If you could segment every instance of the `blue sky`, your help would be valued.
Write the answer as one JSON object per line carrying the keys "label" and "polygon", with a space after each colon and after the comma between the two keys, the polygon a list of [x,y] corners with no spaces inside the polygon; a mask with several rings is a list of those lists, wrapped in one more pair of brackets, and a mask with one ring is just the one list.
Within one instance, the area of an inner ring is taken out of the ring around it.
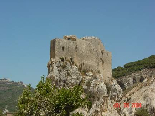
{"label": "blue sky", "polygon": [[61,38],[65,35],[77,35],[78,38],[85,36],[95,36],[99,37],[102,41],[105,47],[108,51],[112,52],[112,67],[122,66],[126,63],[137,60],[142,59],[151,55],[155,54],[155,0],[43,0],[1,0],[0,3],[0,78],[6,77],[12,80],[17,81],[22,81],[27,84],[31,83],[34,88],[42,75],[47,75],[47,63],[49,60],[50,44],[50,40],[57,37]]}

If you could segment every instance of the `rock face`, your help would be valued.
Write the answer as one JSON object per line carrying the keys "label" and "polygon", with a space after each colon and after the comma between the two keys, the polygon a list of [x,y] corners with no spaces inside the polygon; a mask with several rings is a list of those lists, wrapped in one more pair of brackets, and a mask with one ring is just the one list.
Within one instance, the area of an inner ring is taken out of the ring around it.
{"label": "rock face", "polygon": [[111,87],[109,96],[111,100],[112,99],[116,101],[118,101],[122,96],[122,90],[120,86],[120,84],[119,86],[116,80],[112,80],[112,84],[110,85]]}
{"label": "rock face", "polygon": [[51,69],[49,75],[47,77],[51,78],[53,81],[52,80],[53,84],[54,84],[59,87],[71,87],[75,85],[79,85],[80,84],[82,80],[82,76],[80,72],[79,72],[77,67],[70,62],[68,61],[64,61],[66,60],[61,61],[61,59],[60,59],[56,61],[53,59],[51,59],[52,63],[51,61],[52,64],[50,68]]}
{"label": "rock face", "polygon": [[[103,114],[109,116],[113,115],[111,114],[118,116],[117,112],[113,107],[114,100],[113,102],[110,100],[110,97],[118,100],[121,94],[122,96],[122,91],[116,80],[110,80],[110,82],[108,84],[104,82],[104,80],[102,74],[89,71],[84,72],[80,72],[78,67],[72,62],[60,59],[56,61],[53,59],[51,59],[52,63],[50,72],[47,78],[51,78],[54,85],[55,85],[58,87],[64,87],[66,88],[71,87],[75,85],[80,85],[84,88],[84,92],[89,96],[89,99],[92,103],[92,107],[91,109],[83,108],[79,108],[77,109],[73,112],[70,114],[78,112],[84,114],[84,116],[102,116]],[[107,89],[107,85],[110,86],[111,90],[109,90]],[[109,98],[109,94],[110,92],[110,96]]]}
{"label": "rock face", "polygon": [[[130,116],[134,116],[134,114],[137,108],[133,107],[133,104],[136,103],[141,103],[141,107],[146,108],[148,112],[151,115],[149,116],[154,116],[155,114],[155,70],[154,68],[152,69],[144,69],[140,71],[138,71],[129,75],[122,77],[117,80],[121,87],[125,90],[123,95],[120,101],[120,104],[122,104],[121,111],[121,115]],[[123,105],[124,103],[128,103],[130,104],[129,108],[124,108]]]}
{"label": "rock face", "polygon": [[95,37],[84,37],[80,39],[77,39],[76,36],[72,35],[68,36],[64,36],[64,39],[60,39],[58,38],[51,40],[50,49],[50,60],[48,64],[48,73],[50,73],[51,67],[51,58],[56,59],[54,60],[58,60],[61,58],[65,58],[63,59],[68,60],[75,63],[79,68],[81,71],[84,70],[90,71],[93,70],[93,72],[100,72],[103,76],[105,80],[107,80],[112,77],[111,62],[111,53],[105,50],[105,49],[102,43],[99,38]]}
{"label": "rock face", "polygon": [[147,79],[153,77],[151,76],[155,75],[155,69],[144,69],[140,71],[138,71],[136,72],[131,74],[131,75],[124,76],[119,78],[117,81],[119,85],[120,85],[123,90],[124,88],[124,90],[134,86],[136,84],[140,82],[146,81]]}
{"label": "rock face", "polygon": [[[136,87],[131,91],[130,92],[131,95],[128,94],[125,99],[125,97],[121,100],[123,101],[127,98],[130,100],[128,101],[130,104],[131,105],[133,103],[141,103],[143,108],[146,108],[150,114],[150,116],[154,116],[155,114],[155,79],[152,79],[152,82],[147,85],[144,86],[143,84]],[[137,108],[132,108],[132,106],[129,107],[131,108],[123,108],[122,110],[122,114],[126,114],[126,116],[130,116],[135,114],[134,113],[136,109]]]}

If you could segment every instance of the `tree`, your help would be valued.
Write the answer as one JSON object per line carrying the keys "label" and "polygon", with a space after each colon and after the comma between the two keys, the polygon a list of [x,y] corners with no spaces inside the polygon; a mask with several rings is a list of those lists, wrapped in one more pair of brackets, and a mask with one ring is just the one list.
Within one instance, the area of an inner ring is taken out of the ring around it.
{"label": "tree", "polygon": [[41,76],[41,80],[38,84],[34,92],[32,92],[30,84],[25,90],[24,90],[18,101],[18,107],[17,116],[33,116],[31,115],[40,116],[69,116],[70,112],[71,112],[78,108],[78,107],[82,107],[86,106],[90,107],[92,103],[87,100],[87,97],[81,98],[82,94],[84,94],[83,89],[81,86],[75,86],[71,88],[65,89],[67,88],[58,88],[52,85],[51,83],[51,79],[48,79],[44,80],[44,75],[42,78]]}

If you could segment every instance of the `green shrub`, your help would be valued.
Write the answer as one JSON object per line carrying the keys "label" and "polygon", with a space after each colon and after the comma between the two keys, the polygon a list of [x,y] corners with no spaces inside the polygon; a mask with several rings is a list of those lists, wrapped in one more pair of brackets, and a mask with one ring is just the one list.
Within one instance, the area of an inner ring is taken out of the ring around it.
{"label": "green shrub", "polygon": [[86,69],[83,69],[81,73],[82,75],[86,75],[87,71]]}
{"label": "green shrub", "polygon": [[83,114],[81,113],[76,113],[72,114],[72,116],[83,116]]}
{"label": "green shrub", "polygon": [[142,108],[138,109],[135,113],[135,116],[150,116],[147,111],[146,109]]}
{"label": "green shrub", "polygon": [[64,62],[64,58],[62,57],[59,59],[63,62]]}

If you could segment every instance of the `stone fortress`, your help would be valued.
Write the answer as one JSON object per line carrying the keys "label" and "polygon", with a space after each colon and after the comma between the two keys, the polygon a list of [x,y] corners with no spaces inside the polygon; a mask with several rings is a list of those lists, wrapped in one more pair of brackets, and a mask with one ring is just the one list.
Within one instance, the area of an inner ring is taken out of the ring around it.
{"label": "stone fortress", "polygon": [[[96,37],[85,37],[78,39],[76,36],[72,35],[67,35],[69,36],[64,36],[63,39],[56,38],[52,40],[51,39],[50,48],[50,60],[47,65],[48,69],[48,73],[47,78],[51,79],[52,84],[59,88],[63,87],[66,88],[71,88],[76,85],[79,85],[83,87],[84,92],[83,96],[88,96],[90,101],[91,101],[92,105],[91,109],[87,108],[88,107],[82,108],[83,107],[78,108],[71,113],[77,113],[75,112],[81,113],[85,116],[118,116],[117,113],[113,107],[113,103],[110,99],[118,100],[121,96],[122,95],[122,91],[120,87],[117,83],[112,77],[112,72],[111,53],[105,50],[105,49],[100,39]],[[111,115],[106,115],[109,114]]]}
{"label": "stone fortress", "polygon": [[105,79],[108,78],[112,77],[112,63],[111,52],[106,51],[100,39],[96,37],[84,37],[79,39],[74,35],[67,35],[69,36],[64,36],[63,39],[56,38],[52,40],[51,39],[50,48],[50,61],[49,61],[47,66],[48,68],[48,74],[49,74],[51,70],[52,60],[60,60],[62,57],[64,60],[68,60],[75,63],[81,70],[91,71],[101,73]]}

